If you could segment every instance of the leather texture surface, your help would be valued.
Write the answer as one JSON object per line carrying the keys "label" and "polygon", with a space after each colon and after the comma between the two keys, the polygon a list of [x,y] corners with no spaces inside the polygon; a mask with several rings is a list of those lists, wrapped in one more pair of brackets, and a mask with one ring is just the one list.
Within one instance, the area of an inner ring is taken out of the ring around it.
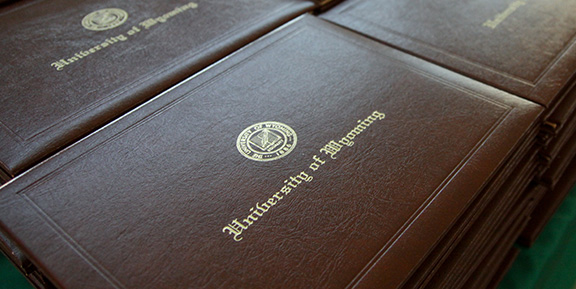
{"label": "leather texture surface", "polygon": [[[539,120],[543,107],[408,55],[311,16],[304,15],[154,99],[0,188],[0,227],[55,284],[62,288],[266,288],[271,285],[288,288],[395,288],[401,285],[482,191]],[[261,162],[246,158],[236,149],[237,138],[245,128],[268,120],[289,125],[298,137],[292,152],[277,160]],[[279,193],[276,203],[243,231],[238,242],[223,229],[235,220],[241,220],[289,183],[293,185],[291,192]],[[331,159],[325,145],[340,141],[372,114],[380,116],[353,138],[354,144],[340,146]],[[307,180],[293,181],[297,175]]]}
{"label": "leather texture surface", "polygon": [[479,0],[455,2],[448,0],[421,1],[417,0],[400,1],[348,0],[321,16],[329,20],[380,40],[393,46],[492,85],[527,98],[550,108],[563,96],[563,91],[570,83],[576,69],[576,49],[574,36],[576,32],[576,20],[572,13],[576,8],[576,1],[571,0],[535,1],[517,1]]}
{"label": "leather texture surface", "polygon": [[[422,288],[441,270],[448,272],[446,263],[450,263],[452,258],[458,260],[467,251],[461,248],[468,248],[460,244],[468,239],[477,237],[481,238],[490,234],[492,229],[499,228],[498,218],[508,218],[507,213],[515,198],[523,192],[524,188],[534,175],[533,171],[536,164],[533,159],[537,151],[533,144],[516,151],[516,157],[506,161],[505,169],[496,172],[495,176],[473,203],[451,228],[422,264],[418,266],[413,274],[401,288],[407,289],[412,288]],[[476,236],[474,227],[484,226],[477,223],[488,223],[492,225]],[[475,248],[473,243],[469,248]],[[461,252],[453,252],[458,249]]]}
{"label": "leather texture surface", "polygon": [[[102,1],[41,0],[16,2],[0,9],[0,35],[2,46],[0,75],[4,78],[0,90],[0,165],[12,177],[141,103],[278,26],[316,7],[315,2],[298,0],[242,0],[233,2],[216,0],[191,2],[183,0],[151,1]],[[85,21],[91,29],[109,29],[105,30],[91,30],[83,26]],[[107,8],[106,13],[92,14]]]}

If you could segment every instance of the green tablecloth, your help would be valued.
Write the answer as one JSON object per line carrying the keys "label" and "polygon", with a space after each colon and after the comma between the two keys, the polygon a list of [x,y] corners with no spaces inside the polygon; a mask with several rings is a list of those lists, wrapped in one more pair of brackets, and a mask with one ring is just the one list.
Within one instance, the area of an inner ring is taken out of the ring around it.
{"label": "green tablecloth", "polygon": [[0,289],[31,289],[34,287],[29,284],[25,278],[11,263],[4,255],[0,253]]}
{"label": "green tablecloth", "polygon": [[[576,186],[570,193],[531,249],[523,248],[516,261],[500,285],[498,289],[576,289]],[[33,288],[18,271],[7,259],[4,255],[0,254],[0,289],[29,289]]]}

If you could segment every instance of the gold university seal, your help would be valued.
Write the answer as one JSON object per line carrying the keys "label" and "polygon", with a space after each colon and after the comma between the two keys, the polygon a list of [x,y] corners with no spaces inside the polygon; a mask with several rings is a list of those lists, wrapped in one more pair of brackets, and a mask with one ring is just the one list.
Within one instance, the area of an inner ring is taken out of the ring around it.
{"label": "gold university seal", "polygon": [[121,25],[126,21],[128,17],[128,13],[122,9],[114,8],[107,8],[105,9],[97,10],[87,15],[82,19],[82,23],[83,27],[89,30],[98,31],[102,31],[111,29],[117,27]]}
{"label": "gold university seal", "polygon": [[275,160],[283,157],[289,154],[294,148],[297,142],[297,137],[295,132],[292,128],[285,124],[277,122],[268,121],[255,124],[250,126],[241,132],[237,139],[237,149],[242,155],[249,159],[262,162]]}

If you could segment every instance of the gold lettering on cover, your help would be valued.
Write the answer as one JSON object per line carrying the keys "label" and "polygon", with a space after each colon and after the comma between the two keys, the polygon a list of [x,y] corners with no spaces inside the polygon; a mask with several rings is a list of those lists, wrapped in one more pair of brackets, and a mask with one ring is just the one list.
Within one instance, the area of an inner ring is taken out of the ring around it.
{"label": "gold lettering on cover", "polygon": [[375,111],[372,114],[363,120],[358,120],[358,125],[355,127],[342,138],[337,142],[332,140],[319,151],[329,155],[332,159],[336,159],[336,155],[344,145],[350,147],[354,145],[353,139],[367,129],[371,124],[377,120],[383,120],[386,114]]}
{"label": "gold lettering on cover", "polygon": [[222,232],[227,232],[232,235],[234,235],[233,237],[235,241],[241,241],[243,238],[239,236],[247,227],[242,225],[237,219],[234,220],[228,225],[223,228]]}
{"label": "gold lettering on cover", "polygon": [[133,26],[125,33],[120,34],[116,36],[107,38],[101,43],[82,51],[80,51],[69,57],[55,61],[50,64],[56,71],[62,71],[65,67],[81,60],[102,50],[112,46],[117,43],[126,41],[130,37],[134,37],[144,29],[147,30],[152,26],[159,23],[166,23],[171,18],[188,10],[198,8],[198,3],[190,2],[182,6],[177,7],[171,11],[155,18],[149,18],[139,23],[139,26]]}
{"label": "gold lettering on cover", "polygon": [[319,166],[325,163],[325,162],[315,155],[313,157],[314,162],[309,165],[309,167],[312,171],[316,171],[321,167]]}
{"label": "gold lettering on cover", "polygon": [[132,36],[141,31],[140,28],[139,28],[135,26],[134,26],[126,33],[130,36]]}
{"label": "gold lettering on cover", "polygon": [[229,235],[233,235],[234,241],[240,241],[243,239],[240,235],[263,216],[282,199],[292,191],[287,189],[287,185],[295,189],[303,182],[309,182],[313,180],[313,177],[303,171],[301,173],[295,176],[291,176],[283,182],[287,184],[285,185],[277,192],[270,197],[263,203],[256,203],[255,207],[250,208],[250,213],[243,219],[241,223],[236,219],[222,229],[223,234],[224,233],[228,232]]}
{"label": "gold lettering on cover", "polygon": [[519,0],[521,1],[516,1],[510,4],[506,10],[501,13],[497,14],[493,20],[490,19],[484,22],[482,26],[487,27],[494,29],[513,13],[519,8],[524,5],[526,5],[525,1]]}
{"label": "gold lettering on cover", "polygon": [[[305,170],[298,174],[290,176],[283,181],[283,186],[276,192],[267,198],[265,202],[257,202],[254,207],[250,208],[249,213],[240,223],[237,218],[222,229],[222,232],[233,236],[233,240],[237,242],[243,240],[242,234],[263,217],[275,206],[280,204],[282,200],[290,194],[294,192],[302,185],[313,181],[314,177]],[[338,141],[331,140],[319,151],[324,153],[332,159],[336,159],[335,155],[343,149],[354,145],[353,139],[362,133],[377,121],[385,119],[385,114],[377,111],[375,111],[363,120],[358,120],[356,126]],[[308,169],[313,172],[319,170],[327,161],[313,154],[312,161],[308,166]]]}
{"label": "gold lettering on cover", "polygon": [[320,148],[320,152],[323,152],[328,155],[333,159],[337,159],[335,155],[341,150],[342,147],[343,146],[339,144],[332,140],[321,149]]}

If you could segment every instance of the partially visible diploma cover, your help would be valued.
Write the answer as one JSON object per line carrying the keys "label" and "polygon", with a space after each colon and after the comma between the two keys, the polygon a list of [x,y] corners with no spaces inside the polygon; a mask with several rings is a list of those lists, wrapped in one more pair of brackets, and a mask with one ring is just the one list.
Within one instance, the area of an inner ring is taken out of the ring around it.
{"label": "partially visible diploma cover", "polygon": [[322,16],[327,19],[411,53],[494,86],[526,98],[550,108],[558,104],[576,71],[576,21],[572,12],[576,7],[576,1],[572,0],[531,1],[525,0],[475,0],[456,3],[448,0],[419,1],[415,0],[399,1],[353,0],[342,3]]}
{"label": "partially visible diploma cover", "polygon": [[205,1],[168,0],[164,1],[91,1],[52,0],[16,2],[5,7],[0,15],[0,36],[2,40],[0,100],[0,167],[4,179],[13,177],[69,144],[91,132],[146,100],[280,25],[316,7],[313,1],[279,0],[239,0],[230,5],[230,1],[215,0]]}
{"label": "partially visible diploma cover", "polygon": [[280,284],[294,288],[399,288],[472,204],[481,199],[500,171],[507,171],[507,161],[523,157],[517,153],[530,142],[543,107],[398,51],[321,20],[305,16],[281,28],[164,93],[4,186],[0,195],[0,227],[51,281],[61,288],[264,288]]}

